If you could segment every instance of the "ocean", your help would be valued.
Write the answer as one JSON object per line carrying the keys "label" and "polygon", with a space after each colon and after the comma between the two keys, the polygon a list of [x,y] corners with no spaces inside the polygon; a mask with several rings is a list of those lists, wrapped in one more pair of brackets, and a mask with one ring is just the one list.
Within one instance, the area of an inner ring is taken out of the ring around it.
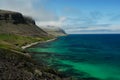
{"label": "ocean", "polygon": [[41,60],[45,62],[46,62],[47,65],[55,69],[56,69],[67,76],[72,76],[78,79],[79,80],[81,79],[86,80],[120,80],[120,34],[75,34],[71,35],[59,37],[57,40],[51,42],[39,44],[28,49],[30,52],[34,52],[34,54],[32,54],[32,56],[36,61],[41,62]]}

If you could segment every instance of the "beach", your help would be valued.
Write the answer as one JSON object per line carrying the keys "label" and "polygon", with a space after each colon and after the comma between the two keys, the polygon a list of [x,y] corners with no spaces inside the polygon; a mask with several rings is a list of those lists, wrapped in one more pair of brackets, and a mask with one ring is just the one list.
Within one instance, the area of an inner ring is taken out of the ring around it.
{"label": "beach", "polygon": [[26,45],[21,47],[23,49],[25,49],[38,44],[41,43],[45,43],[53,41],[57,39],[58,38],[53,38],[55,39],[51,39],[44,41],[40,41],[29,44]]}

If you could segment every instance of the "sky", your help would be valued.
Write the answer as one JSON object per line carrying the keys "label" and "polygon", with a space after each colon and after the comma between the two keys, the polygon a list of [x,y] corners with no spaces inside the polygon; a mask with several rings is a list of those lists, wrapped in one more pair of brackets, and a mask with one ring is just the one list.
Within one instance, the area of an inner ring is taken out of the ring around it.
{"label": "sky", "polygon": [[60,27],[65,30],[68,34],[105,34],[120,33],[120,0],[0,0],[0,9],[10,10],[20,12],[27,16],[31,16],[34,20],[35,19],[37,25],[41,27],[43,27],[49,25],[53,26]]}

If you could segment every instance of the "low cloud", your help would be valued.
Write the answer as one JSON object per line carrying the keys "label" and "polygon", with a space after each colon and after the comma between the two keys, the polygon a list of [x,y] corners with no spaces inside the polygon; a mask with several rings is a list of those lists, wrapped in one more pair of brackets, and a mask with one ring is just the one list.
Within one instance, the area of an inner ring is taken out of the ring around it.
{"label": "low cloud", "polygon": [[69,29],[68,32],[71,33],[83,33],[81,34],[90,33],[120,33],[120,26],[118,25],[110,25],[109,27],[105,27],[101,26],[97,27],[98,26],[94,27],[96,26],[91,26],[84,29],[85,28],[74,29],[76,28],[72,29]]}
{"label": "low cloud", "polygon": [[[37,23],[39,26],[46,25],[53,25],[53,26],[57,25],[61,25],[65,18],[64,17],[60,17],[56,15],[56,13],[49,10],[45,8],[46,7],[42,4],[48,1],[46,0],[0,0],[0,9],[9,10],[20,12],[24,14],[25,15],[30,16],[35,19]],[[40,4],[36,6],[35,4],[38,3]]]}
{"label": "low cloud", "polygon": [[55,21],[37,21],[37,25],[43,26],[43,27],[48,25],[55,26],[59,27],[64,26],[65,23],[64,23],[66,19],[66,17],[61,17],[57,20]]}
{"label": "low cloud", "polygon": [[[113,15],[113,14],[110,16],[107,15],[97,11],[92,11],[94,12],[89,12],[85,14],[84,14],[81,16],[78,15],[78,17],[68,17],[68,21],[67,21],[69,25],[70,26],[66,26],[65,28],[68,34],[69,33],[84,33],[82,34],[87,33],[117,33],[115,32],[120,33],[120,24],[117,24],[117,21],[119,21],[119,19],[118,15],[115,14]],[[112,20],[111,22],[111,17],[114,18],[115,18],[114,23]],[[116,15],[118,17],[116,18],[115,15]]]}
{"label": "low cloud", "polygon": [[113,21],[118,21],[119,20],[120,22],[120,14],[113,16],[112,17],[110,20]]}

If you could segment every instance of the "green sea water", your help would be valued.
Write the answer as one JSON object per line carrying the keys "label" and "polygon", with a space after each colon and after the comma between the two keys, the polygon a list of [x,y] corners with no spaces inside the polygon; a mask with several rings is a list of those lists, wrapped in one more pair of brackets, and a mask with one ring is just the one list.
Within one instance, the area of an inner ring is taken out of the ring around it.
{"label": "green sea water", "polygon": [[78,80],[84,79],[85,80],[120,80],[120,35],[118,34],[107,34],[109,35],[101,34],[103,35],[98,34],[95,35],[70,35],[62,37],[60,37],[56,40],[52,42],[47,43],[39,44],[28,49],[30,52],[34,52],[36,53],[32,55],[34,59],[38,61],[38,62],[42,60],[46,61],[47,64],[52,67],[56,69],[64,74],[66,74],[66,76],[72,76],[76,78],[78,78]]}

